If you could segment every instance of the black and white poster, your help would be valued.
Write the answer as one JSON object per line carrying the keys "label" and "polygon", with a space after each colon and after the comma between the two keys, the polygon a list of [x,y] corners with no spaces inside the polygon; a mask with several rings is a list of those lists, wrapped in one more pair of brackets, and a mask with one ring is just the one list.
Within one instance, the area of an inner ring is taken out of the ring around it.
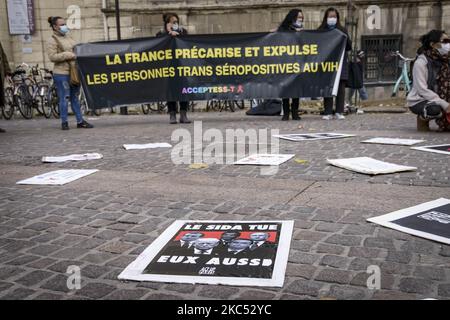
{"label": "black and white poster", "polygon": [[367,221],[410,234],[447,244],[450,244],[450,199],[441,198],[436,200],[428,202],[412,207],[393,212],[385,215],[367,219]]}
{"label": "black and white poster", "polygon": [[429,152],[438,153],[443,154],[450,155],[450,144],[444,144],[440,145],[435,145],[416,147],[412,147],[411,149]]}
{"label": "black and white poster", "polygon": [[327,132],[329,133],[313,133],[287,134],[275,135],[273,136],[282,139],[292,141],[307,141],[318,140],[335,139],[351,137],[354,137],[354,135],[338,133],[333,133]]}
{"label": "black and white poster", "polygon": [[117,277],[123,280],[150,281],[163,282],[217,284],[247,286],[263,286],[282,287],[287,263],[294,221],[195,221],[177,220],[167,229],[133,262]]}

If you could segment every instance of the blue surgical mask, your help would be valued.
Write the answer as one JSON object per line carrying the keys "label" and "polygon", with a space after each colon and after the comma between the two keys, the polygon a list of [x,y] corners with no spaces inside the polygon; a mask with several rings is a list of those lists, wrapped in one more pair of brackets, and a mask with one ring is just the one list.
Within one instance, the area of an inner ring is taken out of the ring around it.
{"label": "blue surgical mask", "polygon": [[62,25],[59,30],[62,34],[67,34],[69,31],[69,27],[68,29],[67,25]]}
{"label": "blue surgical mask", "polygon": [[327,18],[327,24],[330,29],[332,29],[336,27],[337,23],[337,18]]}

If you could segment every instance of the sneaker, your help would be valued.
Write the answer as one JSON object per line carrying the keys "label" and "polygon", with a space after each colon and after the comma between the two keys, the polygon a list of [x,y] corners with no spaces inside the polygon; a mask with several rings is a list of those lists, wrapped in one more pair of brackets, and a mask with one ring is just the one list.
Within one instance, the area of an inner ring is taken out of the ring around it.
{"label": "sneaker", "polygon": [[69,130],[69,127],[68,122],[63,122],[62,125],[62,130]]}
{"label": "sneaker", "polygon": [[77,128],[92,128],[95,127],[84,120],[82,122],[77,124]]}
{"label": "sneaker", "polygon": [[333,118],[333,116],[331,115],[324,115],[322,118],[322,120],[332,120]]}
{"label": "sneaker", "polygon": [[337,120],[344,120],[345,118],[345,116],[343,114],[337,113],[336,112],[335,116]]}

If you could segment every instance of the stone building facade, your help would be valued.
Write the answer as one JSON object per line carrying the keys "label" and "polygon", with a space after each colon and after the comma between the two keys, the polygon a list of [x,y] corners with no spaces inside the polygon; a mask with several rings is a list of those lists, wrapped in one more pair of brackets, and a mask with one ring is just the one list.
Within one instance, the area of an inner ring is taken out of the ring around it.
{"label": "stone building facade", "polygon": [[[277,27],[287,12],[292,8],[301,8],[305,15],[305,28],[314,29],[319,26],[326,8],[332,6],[340,10],[342,19],[353,20],[354,26],[348,25],[354,39],[356,47],[366,51],[366,83],[371,99],[383,99],[389,96],[393,82],[398,73],[398,61],[389,57],[389,52],[398,49],[407,56],[413,57],[417,48],[419,36],[432,29],[450,29],[450,1],[405,0],[399,1],[380,0],[376,1],[360,0],[351,1],[353,10],[349,11],[348,1],[246,0],[135,0],[120,0],[122,39],[130,38],[152,36],[162,27],[162,12],[173,11],[179,14],[181,24],[187,28],[190,33],[203,34],[252,32],[264,32]],[[25,62],[29,64],[38,64],[52,68],[45,51],[45,41],[52,35],[46,19],[53,14],[68,18],[69,26],[72,26],[72,36],[79,42],[116,40],[116,29],[114,0],[34,0],[34,12],[36,31],[28,38],[18,35],[10,35],[7,16],[7,0],[0,0],[0,40],[8,56],[12,66]]]}

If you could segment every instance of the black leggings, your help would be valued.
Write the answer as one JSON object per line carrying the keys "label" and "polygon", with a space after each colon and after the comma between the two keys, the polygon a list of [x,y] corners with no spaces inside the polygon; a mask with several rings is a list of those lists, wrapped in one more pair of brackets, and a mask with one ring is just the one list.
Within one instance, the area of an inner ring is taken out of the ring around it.
{"label": "black leggings", "polygon": [[[336,113],[344,114],[345,93],[346,81],[347,80],[340,80],[339,85],[338,92],[336,98]],[[331,115],[333,112],[333,97],[325,97],[324,100],[324,114],[327,115]]]}
{"label": "black leggings", "polygon": [[[168,108],[168,112],[176,112],[177,110],[177,102],[173,101],[169,101],[171,102],[167,102]],[[187,101],[181,101],[179,102],[180,106],[180,111],[187,111],[189,104],[189,102]]]}
{"label": "black leggings", "polygon": [[435,103],[430,102],[426,101],[423,101],[409,108],[413,113],[419,115],[424,118],[427,119],[433,119],[440,118],[442,115],[442,110],[441,106]]}
{"label": "black leggings", "polygon": [[291,106],[293,110],[298,110],[299,106],[299,98],[292,98],[292,102],[290,106],[290,98],[284,98],[282,99],[283,109],[285,110],[289,110],[290,107]]}

